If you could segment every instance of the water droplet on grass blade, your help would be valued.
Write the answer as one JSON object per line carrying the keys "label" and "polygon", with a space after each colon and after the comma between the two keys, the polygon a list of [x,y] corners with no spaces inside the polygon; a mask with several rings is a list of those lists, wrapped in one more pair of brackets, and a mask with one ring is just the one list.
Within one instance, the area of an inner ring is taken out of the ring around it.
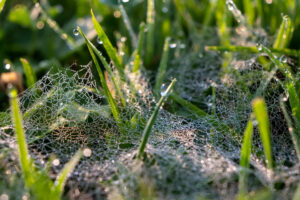
{"label": "water droplet on grass blade", "polygon": [[169,87],[165,84],[162,84],[160,89],[162,90],[160,92],[161,96],[168,96],[170,94],[170,90],[168,93],[167,88]]}
{"label": "water droplet on grass blade", "polygon": [[103,43],[103,42],[98,36],[96,40],[98,44],[102,45]]}
{"label": "water droplet on grass blade", "polygon": [[177,44],[175,43],[171,43],[170,46],[170,48],[176,48]]}
{"label": "water droplet on grass blade", "polygon": [[79,32],[78,27],[74,29],[73,30],[73,34],[76,36],[80,35],[79,34]]}
{"label": "water droplet on grass blade", "polygon": [[258,51],[262,51],[263,47],[262,49],[262,44],[258,43],[257,44],[256,46]]}
{"label": "water droplet on grass blade", "polygon": [[128,3],[130,1],[128,0],[122,0],[123,3]]}
{"label": "water droplet on grass blade", "polygon": [[285,56],[281,56],[280,58],[280,62],[283,63],[287,63],[287,57]]}
{"label": "water droplet on grass blade", "polygon": [[11,65],[8,63],[5,64],[5,69],[8,70],[10,70],[11,69]]}

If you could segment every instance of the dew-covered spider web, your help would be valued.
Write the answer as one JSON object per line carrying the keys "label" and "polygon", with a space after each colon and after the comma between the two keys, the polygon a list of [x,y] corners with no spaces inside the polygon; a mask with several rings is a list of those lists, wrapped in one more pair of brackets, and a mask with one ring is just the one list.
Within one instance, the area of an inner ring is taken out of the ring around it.
{"label": "dew-covered spider web", "polygon": [[[257,55],[242,56],[235,52],[227,67],[229,71],[224,75],[221,71],[223,56],[219,53],[205,52],[199,48],[198,52],[183,50],[179,48],[173,49],[175,55],[169,63],[165,82],[168,82],[168,77],[178,78],[174,91],[182,97],[200,108],[208,114],[204,116],[198,116],[186,110],[177,103],[169,99],[160,111],[153,128],[146,149],[146,156],[143,162],[134,160],[143,130],[155,106],[156,101],[151,91],[151,78],[146,73],[134,74],[127,73],[135,88],[133,93],[132,86],[122,83],[122,90],[126,99],[125,107],[118,102],[125,131],[121,133],[113,117],[107,100],[102,89],[98,87],[91,69],[93,64],[84,65],[78,72],[66,69],[56,71],[52,70],[20,96],[20,104],[23,115],[24,127],[31,155],[39,167],[44,167],[51,156],[55,155],[59,161],[52,164],[50,175],[54,178],[63,166],[79,148],[89,148],[93,153],[88,157],[83,157],[69,178],[65,190],[65,196],[70,199],[146,199],[200,199],[205,197],[211,199],[233,199],[238,191],[238,177],[240,152],[243,133],[251,112],[251,102],[260,85],[269,77],[270,72],[257,62]],[[256,127],[253,139],[249,184],[249,191],[256,191],[271,185],[278,193],[277,199],[290,198],[299,179],[299,167],[295,151],[279,103],[279,95],[286,95],[274,77],[261,94],[266,100],[271,126],[273,156],[277,165],[273,173],[265,167],[262,144]],[[13,188],[21,193],[9,194],[13,197],[18,198],[25,194],[17,157],[17,148],[9,115],[2,117],[0,133],[0,149],[3,155],[0,159],[0,175],[3,182],[2,188]],[[12,178],[19,180],[17,184],[11,185]],[[276,77],[281,78],[279,72]],[[215,89],[215,96],[211,91]]]}

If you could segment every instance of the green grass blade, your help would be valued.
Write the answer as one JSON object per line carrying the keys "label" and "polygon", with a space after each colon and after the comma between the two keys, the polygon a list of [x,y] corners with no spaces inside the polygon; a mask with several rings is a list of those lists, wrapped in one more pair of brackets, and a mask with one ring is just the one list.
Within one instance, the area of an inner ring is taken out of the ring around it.
{"label": "green grass blade", "polygon": [[119,57],[118,57],[116,49],[113,47],[111,43],[101,26],[98,22],[94,15],[93,11],[91,10],[92,19],[94,26],[95,29],[97,33],[99,38],[103,43],[103,45],[109,56],[112,61],[116,67],[122,77],[123,77],[124,73],[123,69],[123,65]]}
{"label": "green grass blade", "polygon": [[[290,134],[295,147],[295,149],[297,153],[298,161],[300,161],[300,145],[299,136],[296,134],[292,124],[292,121],[287,111],[286,107],[282,98],[280,100],[281,111],[282,109],[284,116],[287,123],[289,132]],[[297,126],[297,121],[296,123],[296,128]]]}
{"label": "green grass blade", "polygon": [[28,188],[33,184],[34,180],[33,176],[32,175],[32,165],[30,160],[30,156],[28,152],[26,140],[23,128],[23,124],[22,115],[20,111],[18,99],[17,95],[17,90],[14,88],[9,91],[9,95],[11,112],[11,118],[13,119],[13,123],[16,137],[17,138],[18,150],[19,158],[26,185]]}
{"label": "green grass blade", "polygon": [[226,4],[224,0],[218,0],[216,11],[216,23],[218,27],[218,34],[220,38],[221,44],[226,46],[230,45],[230,39],[229,41],[230,34],[229,29],[227,26],[227,15],[225,7],[226,9]]}
{"label": "green grass blade", "polygon": [[262,98],[257,98],[252,101],[252,106],[255,116],[256,119],[258,123],[258,126],[260,134],[264,148],[265,157],[267,162],[267,167],[271,169],[273,168],[272,154],[271,145],[269,117],[268,118],[267,108],[265,102]]}
{"label": "green grass blade", "polygon": [[293,200],[299,200],[300,198],[300,182],[299,182],[295,193],[293,197]]}
{"label": "green grass blade", "polygon": [[284,18],[283,19],[277,34],[276,39],[273,45],[273,49],[274,48],[282,49],[288,47],[289,44],[292,37],[293,31],[294,30],[292,22],[290,18],[286,15],[282,17]]}
{"label": "green grass blade", "polygon": [[36,77],[35,73],[30,64],[26,59],[22,58],[20,58],[20,60],[24,69],[25,74],[27,82],[27,86],[28,88],[33,86],[36,82]]}
{"label": "green grass blade", "polygon": [[1,12],[2,11],[5,4],[6,0],[0,0],[0,14]]}
{"label": "green grass blade", "polygon": [[121,12],[122,16],[122,18],[127,29],[129,33],[131,40],[133,48],[136,48],[137,46],[137,42],[136,44],[137,38],[134,32],[128,16],[125,10],[123,5],[121,4],[119,4],[119,8]]}
{"label": "green grass blade", "polygon": [[82,156],[82,150],[78,150],[68,163],[66,163],[61,171],[58,175],[54,184],[54,187],[52,191],[53,193],[52,195],[58,199],[60,198],[64,188],[66,181],[68,177],[72,172],[78,163]]}
{"label": "green grass blade", "polygon": [[[226,46],[205,46],[205,50],[208,51],[213,51],[230,52],[235,52],[252,53],[259,53],[260,51],[254,46],[235,46],[230,45]],[[283,49],[273,48],[269,48],[273,53],[277,53],[287,55],[299,57],[299,51],[292,49],[286,49],[288,48]]]}
{"label": "green grass blade", "polygon": [[241,151],[240,166],[241,168],[239,174],[239,194],[238,192],[239,199],[244,199],[247,193],[247,185],[248,173],[247,171],[249,167],[250,163],[250,159],[252,142],[253,126],[253,122],[251,118],[248,122],[248,123],[244,132],[244,136],[243,143]]}
{"label": "green grass blade", "polygon": [[147,28],[146,43],[145,64],[148,66],[150,64],[153,57],[154,49],[154,43],[155,45],[154,38],[155,19],[155,7],[154,5],[155,1],[153,0],[148,0],[147,3]]}
{"label": "green grass blade", "polygon": [[[110,67],[105,58],[101,53],[87,38],[80,28],[81,27],[77,27],[80,34],[85,40],[88,47],[95,52],[95,53],[102,63],[104,67],[108,73],[112,81],[118,95],[123,106],[125,106],[125,99],[120,87],[118,83],[117,82],[118,77],[113,73]],[[96,61],[97,62],[96,67],[98,74],[100,73],[103,75],[100,65],[98,63],[96,57],[94,61]],[[99,74],[100,80],[101,78]],[[102,81],[101,83],[103,84]]]}
{"label": "green grass blade", "polygon": [[107,99],[110,105],[113,116],[117,123],[119,127],[121,132],[124,133],[123,130],[123,124],[121,119],[119,110],[117,105],[110,92],[105,80],[103,73],[95,55],[93,49],[91,42],[86,38],[84,34],[78,26],[78,30],[79,32],[86,41],[87,46],[94,62],[103,88]]}
{"label": "green grass blade", "polygon": [[247,23],[251,26],[253,26],[255,18],[255,13],[252,1],[250,0],[243,0],[243,4],[245,12]]}
{"label": "green grass blade", "polygon": [[145,27],[145,24],[143,23],[142,22],[140,26],[139,37],[138,44],[135,54],[133,70],[131,71],[135,72],[139,71],[141,65],[142,51],[144,42],[145,30],[144,31]]}
{"label": "green grass blade", "polygon": [[160,88],[163,82],[164,77],[166,72],[167,66],[168,57],[169,53],[169,44],[170,38],[166,38],[165,41],[164,45],[162,58],[157,72],[155,85],[154,88],[154,93],[157,99],[159,98],[160,94]]}
{"label": "green grass blade", "polygon": [[251,149],[252,141],[251,143],[252,138],[253,128],[253,122],[251,118],[250,120],[249,120],[244,133],[243,146],[242,146],[240,162],[240,166],[245,168],[249,168],[250,159]]}
{"label": "green grass blade", "polygon": [[176,81],[176,79],[172,79],[174,80],[169,84],[168,88],[164,92],[166,95],[161,96],[161,97],[157,104],[156,105],[155,109],[150,118],[147,122],[146,126],[143,132],[142,140],[139,146],[138,151],[137,158],[140,159],[141,159],[144,153],[144,150],[146,146],[148,140],[152,127],[153,126],[156,119],[158,113],[162,104],[167,97],[170,92]]}

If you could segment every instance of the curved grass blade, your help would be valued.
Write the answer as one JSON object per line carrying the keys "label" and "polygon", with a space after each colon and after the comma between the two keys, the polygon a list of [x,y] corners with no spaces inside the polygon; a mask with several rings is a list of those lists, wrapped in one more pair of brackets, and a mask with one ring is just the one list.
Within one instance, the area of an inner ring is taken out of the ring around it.
{"label": "curved grass blade", "polygon": [[287,47],[289,44],[292,37],[293,31],[294,30],[292,22],[290,18],[286,15],[284,17],[283,15],[283,20],[278,31],[275,42],[274,41],[273,48],[275,48],[282,49]]}
{"label": "curved grass blade", "polygon": [[270,128],[269,120],[268,116],[267,109],[264,99],[260,98],[255,98],[252,102],[252,107],[257,121],[261,139],[264,147],[264,151],[268,168],[272,169],[273,168],[272,153],[271,147]]}
{"label": "curved grass blade", "polygon": [[120,58],[119,58],[115,49],[112,45],[110,41],[99,23],[98,22],[94,15],[93,11],[91,10],[92,19],[94,26],[95,29],[97,33],[99,38],[103,43],[103,45],[107,52],[110,58],[116,67],[119,72],[122,78],[124,76],[123,65]]}
{"label": "curved grass blade", "polygon": [[168,57],[169,53],[169,44],[170,38],[166,38],[165,41],[164,45],[162,58],[157,72],[155,85],[154,88],[154,93],[157,99],[158,99],[160,92],[160,88],[163,82],[164,77],[166,72],[167,66]]}
{"label": "curved grass blade", "polygon": [[5,4],[6,0],[0,0],[0,14],[1,12],[2,11]]}
{"label": "curved grass blade", "polygon": [[24,132],[23,128],[23,124],[22,115],[20,111],[18,99],[17,95],[17,90],[13,87],[9,92],[9,97],[11,112],[11,117],[13,121],[14,128],[16,137],[17,138],[18,150],[19,158],[23,175],[24,177],[25,183],[28,188],[34,183],[34,176],[33,178],[32,173],[33,167],[32,169],[32,164],[28,150]]}
{"label": "curved grass blade", "polygon": [[52,192],[53,197],[56,197],[56,199],[60,199],[61,196],[67,179],[70,174],[74,169],[77,164],[81,158],[83,153],[82,154],[82,150],[78,150],[76,153],[67,164],[65,164],[63,168],[59,174],[58,175],[55,182],[54,183]]}
{"label": "curved grass blade", "polygon": [[[123,128],[123,124],[121,119],[119,110],[117,105],[110,92],[105,80],[103,73],[95,55],[93,49],[93,47],[90,41],[86,38],[84,34],[78,26],[78,30],[82,37],[86,40],[87,46],[94,62],[103,88],[108,101],[110,105],[113,116],[117,123],[121,132],[124,133]],[[99,53],[100,55],[100,52]]]}
{"label": "curved grass blade", "polygon": [[144,128],[142,140],[139,146],[138,151],[137,158],[140,159],[141,159],[144,153],[144,150],[146,146],[151,130],[161,106],[164,101],[168,96],[168,95],[170,92],[176,81],[176,79],[173,79],[171,83],[169,84],[168,88],[164,92],[166,95],[161,96],[161,97],[157,104],[156,105],[155,109],[150,118],[147,122],[145,129]]}
{"label": "curved grass blade", "polygon": [[[118,78],[114,76],[116,76],[112,71],[104,56],[101,53],[87,38],[80,28],[81,27],[77,27],[78,30],[81,35],[85,40],[88,47],[95,52],[95,53],[102,63],[104,67],[108,73],[111,79],[119,97],[123,106],[125,106],[125,99],[117,81]],[[101,70],[102,75],[103,74],[100,65],[98,69],[97,63],[96,66],[98,74],[99,74]],[[95,60],[97,61],[96,57],[95,59]]]}
{"label": "curved grass blade", "polygon": [[30,64],[26,59],[22,58],[20,58],[20,60],[24,69],[25,75],[26,76],[27,86],[28,88],[34,86],[34,83],[35,85],[37,78],[36,80],[36,76],[34,70],[33,70],[31,65]]}
{"label": "curved grass blade", "polygon": [[142,52],[144,41],[144,37],[145,33],[144,28],[145,30],[145,24],[143,23],[142,22],[140,26],[139,37],[138,44],[135,54],[135,56],[133,70],[131,71],[135,72],[139,71],[141,64]]}
{"label": "curved grass blade", "polygon": [[[300,161],[300,145],[299,136],[295,133],[292,123],[292,121],[287,111],[286,107],[282,98],[280,100],[281,111],[282,109],[284,116],[287,123],[289,132],[290,134],[295,147],[295,149],[297,153],[298,161]],[[297,130],[297,122],[298,124],[297,120],[295,123],[296,127]]]}

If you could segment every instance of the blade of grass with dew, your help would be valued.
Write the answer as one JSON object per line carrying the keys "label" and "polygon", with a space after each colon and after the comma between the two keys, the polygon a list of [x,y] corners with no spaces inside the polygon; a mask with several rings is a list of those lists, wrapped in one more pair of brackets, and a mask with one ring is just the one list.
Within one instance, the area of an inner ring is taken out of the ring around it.
{"label": "blade of grass with dew", "polygon": [[124,76],[123,65],[118,55],[116,50],[112,45],[110,41],[99,23],[98,22],[94,15],[93,11],[91,10],[92,19],[94,26],[95,29],[98,35],[99,39],[99,40],[103,42],[103,45],[109,56],[112,61],[116,67],[120,74],[123,79]]}
{"label": "blade of grass with dew", "polygon": [[155,1],[153,0],[147,0],[147,17],[146,21],[147,25],[146,46],[145,61],[146,66],[150,65],[151,61],[152,57],[153,59],[154,47],[154,37],[155,19]]}
{"label": "blade of grass with dew", "polygon": [[137,156],[138,159],[141,159],[144,153],[144,150],[146,146],[149,136],[159,111],[161,106],[164,101],[168,96],[176,81],[176,79],[173,79],[171,83],[170,83],[168,87],[164,92],[165,95],[162,95],[160,99],[156,105],[155,109],[151,116],[147,122],[146,126],[143,132],[142,140],[139,146]]}
{"label": "blade of grass with dew", "polygon": [[20,60],[24,69],[25,75],[26,76],[27,86],[28,88],[33,86],[36,82],[36,76],[34,70],[33,70],[31,65],[30,64],[26,59],[22,58],[20,58]]}
{"label": "blade of grass with dew", "polygon": [[271,145],[269,117],[268,118],[267,108],[264,99],[260,98],[255,98],[252,102],[252,107],[257,121],[261,139],[264,147],[264,151],[267,164],[267,167],[270,169],[274,168],[273,167],[272,154]]}
{"label": "blade of grass with dew", "polygon": [[290,18],[286,15],[282,17],[284,18],[283,19],[277,34],[276,39],[273,45],[273,49],[274,48],[282,49],[288,47],[289,44],[292,37],[293,31],[294,30],[292,22]]}
{"label": "blade of grass with dew", "polygon": [[[116,77],[116,76],[112,71],[104,56],[101,53],[87,38],[80,28],[81,27],[77,27],[78,30],[81,36],[85,39],[87,46],[89,46],[95,53],[102,63],[104,67],[108,73],[111,79],[119,97],[121,102],[124,107],[125,105],[125,99],[120,87],[118,83],[117,82],[118,77]],[[102,75],[103,74],[101,69],[99,66],[100,71],[99,72],[98,67],[97,70],[99,74],[101,70]],[[97,64],[96,66],[97,68]]]}
{"label": "blade of grass with dew", "polygon": [[[292,123],[292,121],[287,111],[286,107],[282,98],[280,100],[280,105],[281,109],[283,112],[285,119],[287,123],[289,132],[290,134],[295,147],[295,149],[297,153],[298,161],[300,161],[300,145],[299,136],[295,133]],[[296,122],[296,128],[297,126],[297,120]]]}
{"label": "blade of grass with dew", "polygon": [[132,45],[134,49],[137,47],[137,42],[136,44],[137,38],[134,32],[128,16],[125,10],[123,5],[120,2],[119,6],[120,12],[121,10],[122,18],[127,29],[129,33],[131,40]]}
{"label": "blade of grass with dew", "polygon": [[247,195],[247,184],[248,174],[247,170],[249,169],[250,162],[251,148],[252,144],[253,124],[252,117],[250,117],[245,130],[244,133],[243,143],[241,151],[240,164],[241,170],[240,168],[239,175],[239,190],[238,195],[239,199],[245,199],[245,198]]}
{"label": "blade of grass with dew", "polygon": [[63,169],[61,171],[58,175],[53,186],[52,195],[57,198],[55,199],[60,199],[61,196],[64,189],[65,184],[68,177],[74,169],[76,165],[77,165],[81,158],[83,153],[81,149],[79,150],[78,150],[68,163],[64,165]]}
{"label": "blade of grass with dew", "polygon": [[21,167],[25,182],[25,183],[28,188],[34,183],[34,179],[32,175],[32,164],[30,156],[28,152],[28,150],[24,132],[23,128],[23,124],[22,115],[20,111],[18,99],[17,95],[17,90],[13,87],[9,92],[9,98],[11,110],[11,118],[13,119],[13,123],[18,146],[18,151]]}
{"label": "blade of grass with dew", "polygon": [[1,13],[5,4],[6,0],[0,0],[0,13]]}
{"label": "blade of grass with dew", "polygon": [[116,121],[121,132],[121,133],[125,133],[123,129],[123,124],[121,119],[119,110],[117,105],[110,92],[105,80],[103,73],[92,48],[91,42],[88,40],[87,39],[84,34],[81,30],[82,29],[78,28],[79,33],[85,38],[90,54],[91,55],[96,67],[101,83],[108,101],[110,105],[113,116]]}
{"label": "blade of grass with dew", "polygon": [[[238,52],[253,53],[258,53],[260,52],[257,48],[256,46],[237,46],[229,45],[227,46],[205,46],[205,50],[208,51],[215,51],[228,52],[226,51],[233,52]],[[292,49],[285,48],[285,49],[272,48],[268,48],[274,53],[284,54],[287,55],[299,57],[299,51]]]}
{"label": "blade of grass with dew", "polygon": [[145,24],[143,23],[141,23],[139,33],[139,38],[137,48],[135,52],[134,64],[133,69],[132,71],[135,72],[139,71],[141,65],[142,51],[144,42],[145,28]]}
{"label": "blade of grass with dew", "polygon": [[287,79],[284,84],[287,91],[289,95],[289,100],[293,115],[297,121],[298,120],[300,123],[300,99],[295,87],[295,78],[293,77],[292,70],[286,65],[280,62],[280,60],[274,55],[273,54],[270,49],[266,48],[266,47],[262,45],[260,46],[263,52],[267,53],[267,54],[272,62],[277,66],[278,66],[282,73],[283,72],[284,73]]}
{"label": "blade of grass with dew", "polygon": [[166,38],[164,44],[163,52],[159,67],[157,72],[155,85],[154,88],[154,93],[157,99],[159,98],[160,90],[161,90],[160,88],[163,82],[164,77],[166,72],[167,67],[167,63],[169,54],[169,46],[170,38]]}
{"label": "blade of grass with dew", "polygon": [[228,46],[230,45],[230,41],[229,40],[230,35],[229,30],[227,26],[227,22],[226,5],[224,0],[218,0],[216,11],[216,21],[218,28],[218,34],[220,38],[221,44],[221,45]]}

